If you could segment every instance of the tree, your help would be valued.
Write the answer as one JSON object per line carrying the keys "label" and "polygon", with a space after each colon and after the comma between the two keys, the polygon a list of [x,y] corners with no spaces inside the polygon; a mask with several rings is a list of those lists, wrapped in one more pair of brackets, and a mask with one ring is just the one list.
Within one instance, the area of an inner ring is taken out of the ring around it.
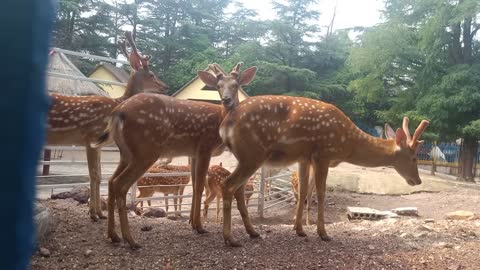
{"label": "tree", "polygon": [[388,120],[399,123],[401,116],[405,114],[417,121],[425,117],[431,120],[430,129],[440,134],[440,138],[456,139],[458,136],[464,138],[461,156],[461,179],[473,180],[473,161],[476,151],[478,137],[472,136],[467,127],[476,127],[475,121],[480,119],[479,42],[474,38],[480,28],[477,18],[480,13],[480,3],[475,0],[460,0],[456,1],[438,0],[412,1],[404,0],[387,0],[385,14],[386,22],[366,32],[361,39],[361,45],[353,50],[349,61],[354,71],[361,76],[349,85],[352,90],[372,101],[387,101],[388,108],[379,108],[378,117],[383,120]]}

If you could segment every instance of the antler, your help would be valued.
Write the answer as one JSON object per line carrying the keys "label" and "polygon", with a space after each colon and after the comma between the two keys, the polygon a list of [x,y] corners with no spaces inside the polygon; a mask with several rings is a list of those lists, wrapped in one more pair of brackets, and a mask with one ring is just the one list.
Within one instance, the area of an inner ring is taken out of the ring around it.
{"label": "antler", "polygon": [[406,135],[408,144],[411,148],[415,148],[420,144],[424,142],[418,140],[421,135],[425,130],[429,124],[430,123],[426,120],[422,120],[421,122],[415,131],[413,137],[411,137],[409,130],[408,123],[409,125],[409,119],[406,117],[404,117],[403,122],[403,129]]}
{"label": "antler", "polygon": [[237,63],[235,67],[234,67],[230,73],[230,74],[234,76],[238,76],[239,74],[240,68],[243,64],[243,62],[238,62],[240,63]]}
{"label": "antler", "polygon": [[125,40],[121,40],[117,41],[117,43],[118,47],[119,45],[120,50],[124,56],[128,59],[130,59],[130,57],[127,51],[126,44]]}
{"label": "antler", "polygon": [[222,70],[217,63],[213,63],[208,65],[209,69],[210,69],[214,72],[216,77],[219,78],[223,76],[224,75],[226,74],[222,71]]}
{"label": "antler", "polygon": [[[130,59],[132,59],[132,56],[135,55],[135,59],[137,63],[138,61],[141,66],[139,66],[139,69],[142,65],[144,69],[148,69],[149,61],[151,58],[152,57],[148,55],[144,56],[139,53],[133,37],[131,32],[126,30],[125,35],[128,42],[132,48],[132,52],[130,55]],[[133,62],[131,61],[130,61],[131,63]]]}

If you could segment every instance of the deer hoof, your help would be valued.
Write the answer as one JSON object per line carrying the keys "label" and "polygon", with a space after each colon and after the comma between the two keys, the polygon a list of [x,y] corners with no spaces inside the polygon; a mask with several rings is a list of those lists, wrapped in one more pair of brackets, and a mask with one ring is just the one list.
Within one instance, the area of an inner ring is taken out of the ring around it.
{"label": "deer hoof", "polygon": [[96,222],[100,219],[99,218],[96,214],[92,213],[90,215],[91,220],[95,222]]}
{"label": "deer hoof", "polygon": [[305,237],[308,235],[302,230],[298,231],[298,229],[296,233],[299,237]]}
{"label": "deer hoof", "polygon": [[197,227],[199,228],[196,228],[197,233],[199,234],[203,234],[208,233],[208,231],[201,227]]}
{"label": "deer hoof", "polygon": [[324,241],[330,241],[333,239],[331,237],[325,234],[324,235],[320,235],[321,240]]}
{"label": "deer hoof", "polygon": [[121,242],[121,238],[115,233],[109,236],[109,239],[110,237],[112,243],[117,243]]}
{"label": "deer hoof", "polygon": [[133,250],[137,250],[143,247],[142,246],[142,245],[139,244],[135,242],[131,243],[129,243],[131,249]]}
{"label": "deer hoof", "polygon": [[255,231],[251,231],[247,233],[250,235],[250,238],[259,238],[260,236],[261,235],[257,232]]}
{"label": "deer hoof", "polygon": [[99,218],[102,219],[107,219],[107,215],[106,217],[101,211],[98,215]]}
{"label": "deer hoof", "polygon": [[230,247],[242,247],[242,243],[241,245],[239,242],[232,239],[226,239],[225,242],[226,245]]}

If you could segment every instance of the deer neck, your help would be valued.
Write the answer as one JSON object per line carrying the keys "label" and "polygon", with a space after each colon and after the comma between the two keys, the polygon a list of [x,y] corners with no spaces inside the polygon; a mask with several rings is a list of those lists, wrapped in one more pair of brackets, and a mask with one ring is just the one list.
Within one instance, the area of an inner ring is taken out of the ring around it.
{"label": "deer neck", "polygon": [[124,93],[121,97],[115,98],[116,103],[120,103],[124,101],[134,95],[135,95],[136,86],[135,79],[132,74],[129,79]]}
{"label": "deer neck", "polygon": [[353,145],[352,151],[348,157],[347,162],[357,165],[369,167],[387,166],[393,164],[395,156],[395,151],[397,147],[394,140],[383,139],[376,137],[371,136],[362,131],[358,129],[357,139]]}

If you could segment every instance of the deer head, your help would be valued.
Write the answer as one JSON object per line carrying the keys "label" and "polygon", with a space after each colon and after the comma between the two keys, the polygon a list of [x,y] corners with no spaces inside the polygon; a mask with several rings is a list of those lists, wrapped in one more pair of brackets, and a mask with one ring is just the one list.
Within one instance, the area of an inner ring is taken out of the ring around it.
{"label": "deer head", "polygon": [[409,121],[408,117],[404,117],[403,122],[403,129],[398,128],[395,133],[393,130],[388,124],[385,124],[385,132],[387,139],[394,139],[397,147],[395,151],[393,165],[396,171],[411,185],[416,185],[421,184],[421,180],[419,176],[417,164],[417,157],[416,155],[418,150],[424,141],[417,140],[429,124],[429,122],[425,120],[422,121],[417,128],[412,138],[408,127]]}
{"label": "deer head", "polygon": [[215,75],[213,75],[209,72],[205,71],[198,71],[198,75],[201,80],[208,86],[214,88],[218,90],[222,101],[222,103],[227,110],[233,110],[239,103],[238,92],[241,86],[248,85],[253,79],[256,73],[257,68],[255,66],[244,70],[243,72],[240,72],[240,68],[243,63],[238,63],[229,74],[225,74],[216,64],[210,65],[208,66],[214,71]]}
{"label": "deer head", "polygon": [[165,83],[158,79],[156,75],[149,69],[149,62],[152,57],[148,55],[144,56],[139,53],[131,33],[130,31],[126,31],[125,34],[126,39],[132,49],[130,55],[127,51],[125,41],[119,41],[118,44],[123,54],[126,56],[130,63],[132,70],[131,76],[131,80],[132,85],[130,85],[129,90],[131,91],[130,96],[142,92],[154,92],[158,93],[163,94],[167,92],[169,87]]}

